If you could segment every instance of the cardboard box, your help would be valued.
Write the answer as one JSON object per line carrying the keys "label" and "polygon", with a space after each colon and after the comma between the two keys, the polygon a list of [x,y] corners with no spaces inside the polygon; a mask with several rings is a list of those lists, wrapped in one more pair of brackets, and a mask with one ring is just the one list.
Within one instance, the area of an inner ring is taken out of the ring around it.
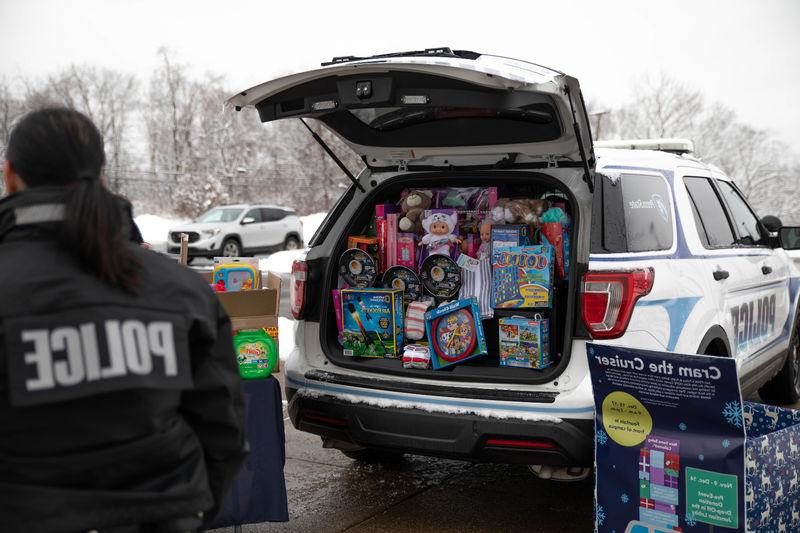
{"label": "cardboard box", "polygon": [[450,302],[425,313],[426,334],[431,348],[431,359],[434,370],[448,367],[488,353],[477,299],[473,297]]}
{"label": "cardboard box", "polygon": [[[261,272],[259,289],[254,290],[231,292],[220,292],[216,293],[223,307],[229,315],[234,332],[240,330],[265,328],[275,342],[280,354],[278,327],[278,317],[280,306],[281,282],[280,276],[269,272]],[[200,273],[207,282],[211,284],[212,276],[212,271],[205,271]],[[279,359],[273,372],[280,372]]]}

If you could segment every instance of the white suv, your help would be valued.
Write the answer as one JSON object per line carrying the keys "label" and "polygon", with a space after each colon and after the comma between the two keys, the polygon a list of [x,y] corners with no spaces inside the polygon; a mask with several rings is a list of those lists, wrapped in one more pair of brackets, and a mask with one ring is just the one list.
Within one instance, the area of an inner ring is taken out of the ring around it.
{"label": "white suv", "polygon": [[186,233],[188,237],[190,258],[223,256],[230,257],[297,249],[302,246],[302,223],[293,209],[272,205],[237,204],[215,207],[188,224],[170,228],[168,236],[168,253],[178,253],[181,233]]}
{"label": "white suv", "polygon": [[[305,257],[293,266],[292,307],[297,319],[296,344],[285,369],[290,418],[297,429],[321,435],[325,443],[350,455],[395,456],[404,452],[472,460],[547,465],[591,466],[593,458],[593,404],[585,344],[591,341],[665,351],[712,354],[736,358],[745,394],[760,388],[770,400],[793,400],[800,394],[800,349],[795,331],[800,277],[776,237],[769,235],[730,180],[718,170],[693,159],[663,151],[603,149],[596,156],[578,81],[558,71],[516,60],[447,49],[438,49],[366,58],[340,58],[320,69],[280,78],[247,90],[229,99],[234,107],[255,106],[263,122],[292,117],[314,117],[342,138],[368,164],[316,232]],[[572,217],[569,277],[556,285],[551,320],[551,352],[556,363],[545,371],[497,366],[497,317],[483,323],[490,355],[442,370],[405,369],[398,359],[359,359],[345,356],[339,343],[331,290],[339,287],[337,264],[349,236],[365,228],[377,204],[396,200],[403,188],[495,186],[503,197],[561,198]]]}

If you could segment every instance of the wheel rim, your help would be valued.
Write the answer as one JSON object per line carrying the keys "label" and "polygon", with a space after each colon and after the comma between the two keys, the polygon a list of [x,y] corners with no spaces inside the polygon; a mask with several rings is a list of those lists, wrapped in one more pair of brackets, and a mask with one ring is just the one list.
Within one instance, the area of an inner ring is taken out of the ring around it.
{"label": "wheel rim", "polygon": [[287,250],[295,250],[299,248],[299,244],[297,240],[293,239],[288,239],[286,243],[285,248]]}
{"label": "wheel rim", "polygon": [[229,242],[224,245],[223,251],[223,257],[235,257],[239,255],[239,250],[238,245],[234,242]]}

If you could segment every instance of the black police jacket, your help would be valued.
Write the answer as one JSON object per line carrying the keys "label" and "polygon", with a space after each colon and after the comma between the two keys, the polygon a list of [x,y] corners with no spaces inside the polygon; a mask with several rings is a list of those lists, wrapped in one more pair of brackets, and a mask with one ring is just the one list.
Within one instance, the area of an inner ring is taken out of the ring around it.
{"label": "black police jacket", "polygon": [[0,532],[37,532],[80,531],[124,524],[156,524],[203,513],[206,526],[212,521],[245,455],[244,408],[229,319],[203,278],[166,257],[129,243],[142,265],[142,287],[136,295],[106,285],[87,273],[58,239],[62,188],[35,188],[0,200]]}

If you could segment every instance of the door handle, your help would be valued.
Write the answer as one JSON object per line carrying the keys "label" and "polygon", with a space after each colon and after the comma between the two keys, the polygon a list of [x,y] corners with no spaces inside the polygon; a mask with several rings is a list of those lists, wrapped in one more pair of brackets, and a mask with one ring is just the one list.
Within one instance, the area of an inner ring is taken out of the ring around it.
{"label": "door handle", "polygon": [[728,278],[730,274],[727,270],[721,270],[721,269],[713,272],[713,276],[715,280],[720,281]]}
{"label": "door handle", "polygon": [[761,270],[764,275],[768,275],[768,274],[772,273],[773,270],[772,267],[766,265],[761,267]]}

